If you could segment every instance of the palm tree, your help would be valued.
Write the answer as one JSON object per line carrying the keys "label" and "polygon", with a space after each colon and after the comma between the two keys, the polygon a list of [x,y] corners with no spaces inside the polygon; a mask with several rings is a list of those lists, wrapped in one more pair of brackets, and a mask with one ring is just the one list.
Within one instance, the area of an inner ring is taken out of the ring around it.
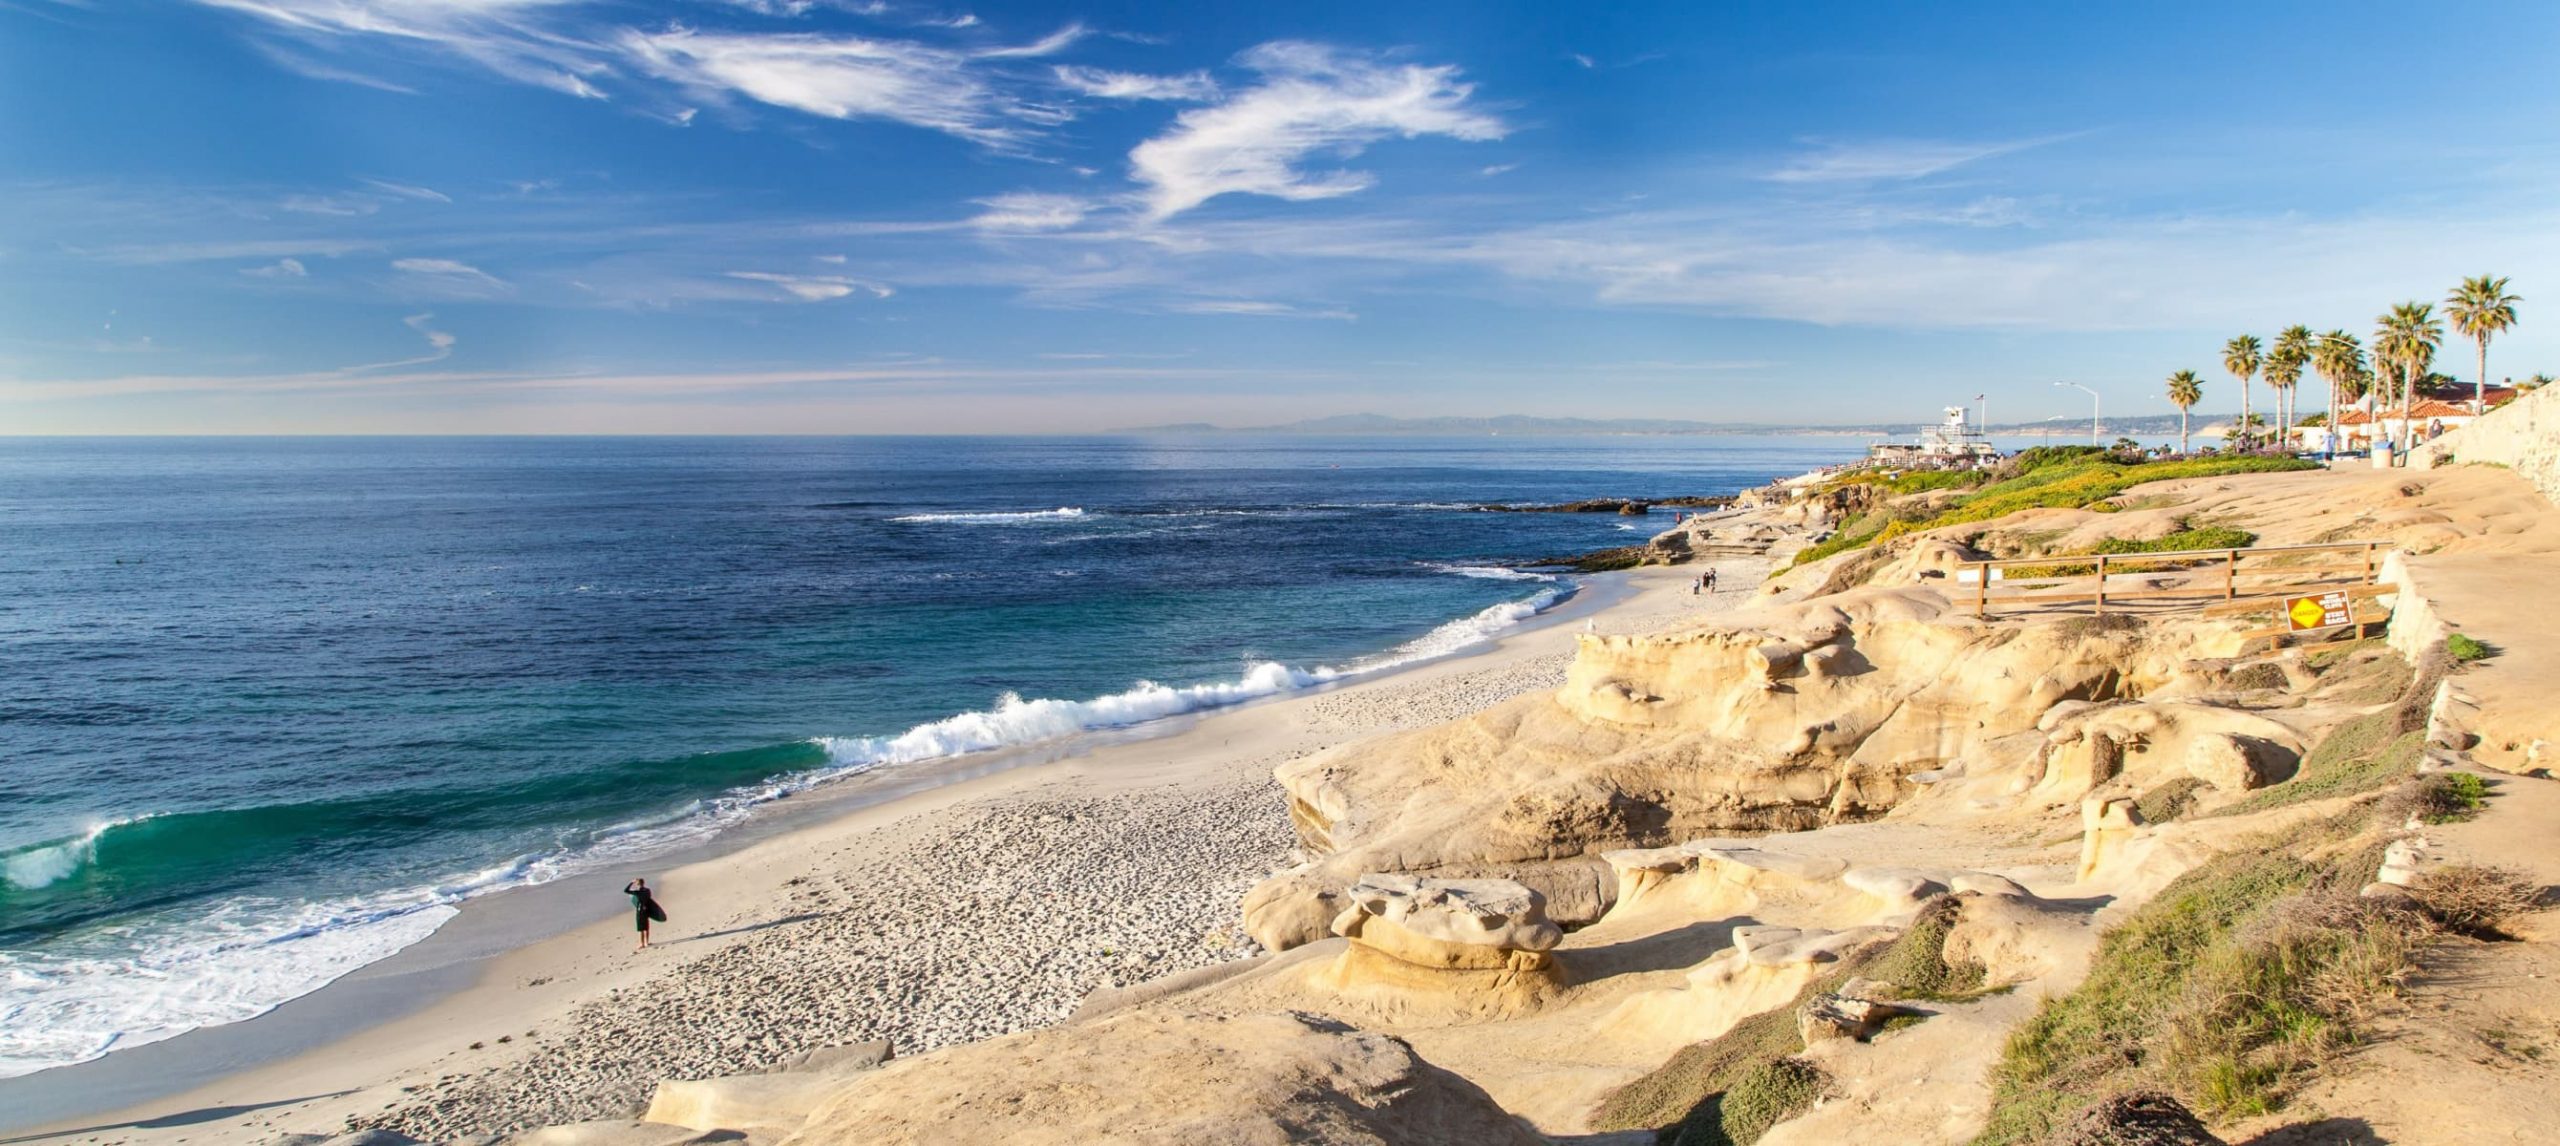
{"label": "palm tree", "polygon": [[2365,372],[2365,357],[2361,344],[2355,336],[2343,330],[2333,330],[2317,337],[2312,349],[2312,366],[2328,384],[2329,394],[2325,410],[2331,434],[2335,436],[2339,407],[2343,400],[2351,401],[2361,397]]}
{"label": "palm tree", "polygon": [[2485,413],[2486,351],[2492,336],[2511,328],[2517,322],[2516,303],[2522,300],[2506,292],[2508,278],[2484,275],[2464,279],[2448,296],[2446,313],[2456,331],[2474,340],[2478,351],[2478,373],[2475,385],[2475,414]]}
{"label": "palm tree", "polygon": [[2293,408],[2294,391],[2311,356],[2313,334],[2307,327],[2297,324],[2280,332],[2266,357],[2266,377],[2279,399],[2278,419],[2280,439],[2289,442]]}
{"label": "palm tree", "polygon": [[2189,412],[2191,407],[2201,400],[2201,383],[2195,372],[2191,370],[2179,370],[2167,378],[2167,391],[2169,400],[2179,408],[2181,417],[2180,445],[2179,451],[2182,455],[2189,452]]}
{"label": "palm tree", "polygon": [[2538,389],[2552,384],[2555,380],[2551,375],[2543,373],[2537,373],[2527,380],[2522,386],[2527,389]]}
{"label": "palm tree", "polygon": [[2249,437],[2250,384],[2264,360],[2260,342],[2254,336],[2242,335],[2233,338],[2225,344],[2223,361],[2227,370],[2239,380],[2243,398],[2240,426],[2243,444]]}
{"label": "palm tree", "polygon": [[2388,362],[2397,367],[2399,374],[2399,398],[2402,410],[2401,439],[2413,438],[2409,424],[2417,380],[2424,374],[2442,340],[2443,328],[2430,305],[2412,301],[2396,305],[2387,313],[2378,317],[2374,352],[2377,365]]}

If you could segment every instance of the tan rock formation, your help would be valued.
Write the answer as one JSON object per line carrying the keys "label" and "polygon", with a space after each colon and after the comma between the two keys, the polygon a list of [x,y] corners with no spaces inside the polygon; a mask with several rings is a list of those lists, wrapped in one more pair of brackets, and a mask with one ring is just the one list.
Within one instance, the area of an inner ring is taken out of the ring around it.
{"label": "tan rock formation", "polygon": [[628,1120],[603,1120],[541,1128],[501,1139],[501,1146],[712,1146],[719,1143],[745,1143],[749,1136],[737,1130],[701,1130],[663,1123]]}
{"label": "tan rock formation", "polygon": [[1017,1146],[1210,1142],[1257,1146],[1315,1143],[1331,1146],[1533,1146],[1545,1142],[1469,1083],[1422,1060],[1403,1041],[1300,1015],[1256,1014],[1228,1017],[1136,1011],[1090,1023],[1030,1032],[897,1061],[848,1082],[788,1142],[793,1146],[904,1146],[918,1143],[999,1142]]}
{"label": "tan rock formation", "polygon": [[661,1080],[643,1117],[645,1121],[690,1128],[697,1131],[795,1127],[845,1083],[845,1076],[815,1071],[725,1076],[694,1080]]}
{"label": "tan rock formation", "polygon": [[[1518,700],[1465,720],[1338,748],[1286,764],[1277,772],[1311,861],[1256,888],[1243,905],[1247,932],[1279,950],[1328,935],[1343,889],[1365,871],[1400,871],[1447,878],[1508,877],[1541,891],[1555,920],[1569,927],[1596,920],[1620,894],[1619,876],[1598,854],[1735,831],[1798,830],[1877,817],[1934,783],[1969,789],[1998,772],[2044,788],[2059,809],[2161,747],[2184,750],[2189,727],[2282,735],[2270,722],[2186,714],[2193,704],[2140,716],[2105,704],[2049,730],[2037,721],[2062,703],[2118,700],[2175,680],[2190,648],[2183,637],[1980,625],[1928,589],[1864,589],[1814,603],[1776,606],[1650,637],[1584,636],[1562,690]],[[2016,761],[2034,756],[2012,745],[2053,739],[2092,746],[2021,779]]]}
{"label": "tan rock formation", "polygon": [[1546,918],[1542,895],[1506,880],[1431,880],[1371,874],[1353,885],[1345,895],[1350,904],[1333,923],[1333,930],[1351,942],[1316,980],[1364,1019],[1419,1026],[1524,1013],[1547,1001],[1564,980],[1549,951],[1562,939],[1562,930]]}

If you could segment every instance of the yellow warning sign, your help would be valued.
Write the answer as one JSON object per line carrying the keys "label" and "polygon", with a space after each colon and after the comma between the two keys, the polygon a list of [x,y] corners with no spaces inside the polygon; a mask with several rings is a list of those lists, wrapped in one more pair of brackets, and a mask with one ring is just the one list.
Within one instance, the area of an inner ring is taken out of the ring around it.
{"label": "yellow warning sign", "polygon": [[2349,624],[2352,619],[2351,606],[2347,593],[2334,592],[2320,595],[2294,598],[2287,603],[2286,613],[2292,630],[2299,631]]}

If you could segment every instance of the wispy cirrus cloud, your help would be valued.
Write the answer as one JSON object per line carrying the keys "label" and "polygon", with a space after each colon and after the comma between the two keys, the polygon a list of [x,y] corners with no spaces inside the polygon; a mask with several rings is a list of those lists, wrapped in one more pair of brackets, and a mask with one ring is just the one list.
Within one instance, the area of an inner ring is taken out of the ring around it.
{"label": "wispy cirrus cloud", "polygon": [[2011,141],[1963,142],[1917,140],[1883,140],[1860,142],[1808,141],[1814,145],[1762,177],[1769,181],[1783,183],[1875,182],[1920,179],[1975,162],[2067,140],[2076,136],[2061,135]]}
{"label": "wispy cirrus cloud", "polygon": [[457,341],[456,336],[431,326],[435,316],[430,312],[409,315],[402,319],[403,324],[424,338],[429,348],[429,353],[400,360],[345,367],[336,372],[343,375],[353,375],[425,365],[442,361],[451,356]]}
{"label": "wispy cirrus cloud", "polygon": [[510,288],[508,283],[472,265],[451,259],[414,257],[393,260],[391,265],[394,270],[438,286],[481,288],[504,290]]}
{"label": "wispy cirrus cloud", "polygon": [[[585,98],[604,98],[592,81],[611,71],[590,43],[546,25],[543,17],[576,5],[580,0],[194,0],[201,5],[242,13],[262,21],[272,31],[316,47],[333,48],[355,41],[432,50],[461,59],[509,79]],[[321,78],[352,78],[383,87],[387,82],[360,76]]]}
{"label": "wispy cirrus cloud", "polygon": [[1350,195],[1374,185],[1371,174],[1345,169],[1309,171],[1302,164],[1315,154],[1350,157],[1383,138],[1437,135],[1472,141],[1500,139],[1508,129],[1500,119],[1469,104],[1474,86],[1459,80],[1456,67],[1396,64],[1318,44],[1286,41],[1263,44],[1240,55],[1237,62],[1261,75],[1260,82],[1215,105],[1183,111],[1170,131],[1139,144],[1130,154],[1133,177],[1144,185],[1147,213],[1163,220],[1225,194],[1250,194],[1303,201]]}
{"label": "wispy cirrus cloud", "polygon": [[987,209],[968,220],[972,226],[989,231],[1048,231],[1074,227],[1083,221],[1092,209],[1091,201],[1075,196],[1032,193],[1010,193],[976,201]]}
{"label": "wispy cirrus cloud", "polygon": [[1215,80],[1205,72],[1194,72],[1178,75],[1150,75],[1079,66],[1059,65],[1052,70],[1059,83],[1081,94],[1097,98],[1130,101],[1200,102],[1215,99],[1221,91]]}
{"label": "wispy cirrus cloud", "polygon": [[449,204],[453,200],[448,196],[431,188],[402,184],[377,178],[364,178],[361,182],[383,193],[399,198]]}
{"label": "wispy cirrus cloud", "polygon": [[894,293],[892,289],[884,285],[838,276],[819,276],[747,271],[730,271],[725,274],[730,278],[769,285],[779,292],[775,297],[800,302],[822,302],[845,298],[858,293],[868,293],[872,298],[885,299]]}
{"label": "wispy cirrus cloud", "polygon": [[992,146],[1019,143],[1034,126],[1058,122],[1053,112],[1015,99],[988,83],[971,65],[969,53],[897,40],[805,34],[718,33],[679,28],[654,33],[626,32],[618,39],[619,50],[643,72],[677,85],[700,99],[722,101],[735,97],[832,119],[876,119],[909,124]]}
{"label": "wispy cirrus cloud", "polygon": [[1221,299],[1194,299],[1167,303],[1163,309],[1176,313],[1200,315],[1299,318],[1356,321],[1356,314],[1348,309],[1336,307],[1307,307],[1289,303],[1267,300]]}
{"label": "wispy cirrus cloud", "polygon": [[300,279],[308,276],[307,267],[300,260],[287,257],[278,260],[274,263],[243,269],[239,272],[247,276],[265,278],[287,278]]}

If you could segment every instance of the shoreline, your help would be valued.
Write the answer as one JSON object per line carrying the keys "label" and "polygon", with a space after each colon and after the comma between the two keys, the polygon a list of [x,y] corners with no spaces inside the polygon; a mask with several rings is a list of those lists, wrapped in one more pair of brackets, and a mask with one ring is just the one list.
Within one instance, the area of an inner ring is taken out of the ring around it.
{"label": "shoreline", "polygon": [[[749,948],[767,950],[799,921],[809,879],[855,851],[871,858],[950,841],[954,829],[1081,801],[1183,807],[1224,799],[1236,820],[1232,880],[1259,880],[1290,844],[1269,769],[1286,757],[1405,721],[1426,723],[1477,710],[1521,691],[1522,672],[1560,674],[1575,620],[1615,631],[1691,610],[1684,572],[1653,570],[1586,580],[1581,594],[1484,644],[1361,679],[1057,743],[862,776],[649,867],[679,922],[651,956],[632,957],[614,890],[621,872],[584,875],[475,900],[433,937],[258,1017],[0,1083],[14,1141],[74,1140],[85,1131],[124,1140],[261,1138],[283,1128],[337,1131],[346,1119],[397,1110],[423,1090],[499,1075],[563,1037],[579,1008]],[[1202,910],[1232,932],[1235,897],[1222,891],[1208,901],[1164,906],[1152,925],[1193,927],[1195,951],[1158,953],[1130,968],[1082,967],[1083,989],[1119,985],[1232,957],[1198,926]],[[994,1029],[933,1030],[912,1023],[902,1054],[1000,1032]],[[782,1052],[744,1046],[728,1057],[741,1070],[767,1065]],[[1050,1011],[1002,1029],[1052,1022],[1081,999],[1043,998]],[[458,1103],[456,1118],[492,1105],[484,1094]],[[728,914],[691,905],[730,904]]]}

